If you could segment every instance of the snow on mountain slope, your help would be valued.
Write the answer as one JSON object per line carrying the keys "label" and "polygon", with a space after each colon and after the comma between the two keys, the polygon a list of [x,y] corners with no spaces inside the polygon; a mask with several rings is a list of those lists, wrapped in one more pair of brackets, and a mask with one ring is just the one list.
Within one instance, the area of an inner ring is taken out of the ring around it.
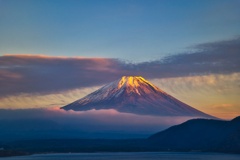
{"label": "snow on mountain slope", "polygon": [[193,108],[171,96],[146,80],[142,77],[138,76],[124,76],[119,80],[117,80],[104,86],[96,91],[86,96],[85,97],[65,106],[61,108],[65,110],[83,111],[95,109],[95,110],[106,109],[114,109],[120,112],[132,113],[137,114],[145,115],[166,116],[188,116],[199,117],[212,118],[212,116],[206,114]]}

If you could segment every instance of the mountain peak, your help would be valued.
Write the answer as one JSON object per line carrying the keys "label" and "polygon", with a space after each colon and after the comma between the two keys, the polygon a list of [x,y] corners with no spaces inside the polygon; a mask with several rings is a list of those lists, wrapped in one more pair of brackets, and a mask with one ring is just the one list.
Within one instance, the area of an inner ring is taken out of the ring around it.
{"label": "mountain peak", "polygon": [[[140,88],[146,92],[143,94],[150,93],[153,91],[156,92],[158,89],[160,92],[160,89],[159,89],[148,81],[142,77],[140,76],[124,76],[119,80],[118,85],[118,89],[123,89],[125,88],[127,92],[127,93],[134,92],[138,94],[139,95],[141,95],[139,90],[138,89]],[[150,88],[150,92],[149,90]]]}
{"label": "mountain peak", "polygon": [[114,109],[120,112],[125,112],[130,113],[147,115],[176,116],[185,116],[206,117],[210,118],[211,116],[197,110],[182,102],[171,96],[157,87],[147,80],[140,76],[124,76],[119,79],[106,85],[92,93],[66,106],[62,107],[62,109],[69,110],[82,111],[96,109],[94,110],[107,109]]}
{"label": "mountain peak", "polygon": [[140,86],[141,83],[146,83],[152,85],[150,86],[155,86],[153,85],[148,81],[143,78],[144,77],[138,76],[124,76],[120,79],[118,88],[121,88],[125,83],[130,86],[136,87]]}

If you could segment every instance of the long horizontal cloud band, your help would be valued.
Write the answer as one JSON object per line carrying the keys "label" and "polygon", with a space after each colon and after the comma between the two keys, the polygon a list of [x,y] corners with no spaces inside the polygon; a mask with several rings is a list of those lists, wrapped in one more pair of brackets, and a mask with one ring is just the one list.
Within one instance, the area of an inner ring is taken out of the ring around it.
{"label": "long horizontal cloud band", "polygon": [[22,93],[47,93],[72,89],[77,88],[94,86],[103,84],[117,79],[124,75],[141,75],[147,78],[157,78],[178,77],[182,77],[196,74],[196,75],[213,73],[226,74],[240,72],[240,37],[233,40],[197,45],[194,49],[198,51],[190,53],[183,53],[167,57],[164,59],[140,63],[136,64],[132,63],[127,63],[118,59],[98,58],[74,58],[26,55],[5,55],[0,57],[0,86],[1,84],[0,97],[4,96]]}

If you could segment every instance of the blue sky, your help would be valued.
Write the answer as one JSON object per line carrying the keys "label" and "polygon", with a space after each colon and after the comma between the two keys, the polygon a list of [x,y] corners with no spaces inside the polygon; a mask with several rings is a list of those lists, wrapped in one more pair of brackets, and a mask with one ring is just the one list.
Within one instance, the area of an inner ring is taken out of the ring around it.
{"label": "blue sky", "polygon": [[217,41],[234,38],[236,36],[240,35],[240,0],[183,0],[179,1],[175,0],[101,0],[31,0],[0,0],[0,55],[9,54],[40,54],[56,56],[72,56],[93,57],[118,58],[134,62],[140,62],[153,60],[162,58],[166,56],[191,50],[191,47],[198,44]]}

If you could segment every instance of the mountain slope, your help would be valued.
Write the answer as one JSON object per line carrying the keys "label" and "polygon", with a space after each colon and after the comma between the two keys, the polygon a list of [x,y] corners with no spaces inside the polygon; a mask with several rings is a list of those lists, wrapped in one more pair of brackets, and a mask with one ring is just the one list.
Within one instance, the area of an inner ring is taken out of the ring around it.
{"label": "mountain slope", "polygon": [[148,115],[169,116],[185,116],[200,117],[213,118],[206,114],[195,109],[171,96],[152,84],[148,81],[141,77],[133,76],[123,76],[121,79],[108,84],[83,98],[61,108],[67,110],[83,111],[95,109],[95,110],[106,109],[114,109],[120,112]]}
{"label": "mountain slope", "polygon": [[190,120],[184,123],[169,128],[161,132],[155,134],[150,137],[149,136],[149,140],[153,142],[153,144],[164,150],[164,149],[173,150],[193,150],[212,151],[229,152],[240,153],[240,116],[230,121],[215,120],[199,119]]}

